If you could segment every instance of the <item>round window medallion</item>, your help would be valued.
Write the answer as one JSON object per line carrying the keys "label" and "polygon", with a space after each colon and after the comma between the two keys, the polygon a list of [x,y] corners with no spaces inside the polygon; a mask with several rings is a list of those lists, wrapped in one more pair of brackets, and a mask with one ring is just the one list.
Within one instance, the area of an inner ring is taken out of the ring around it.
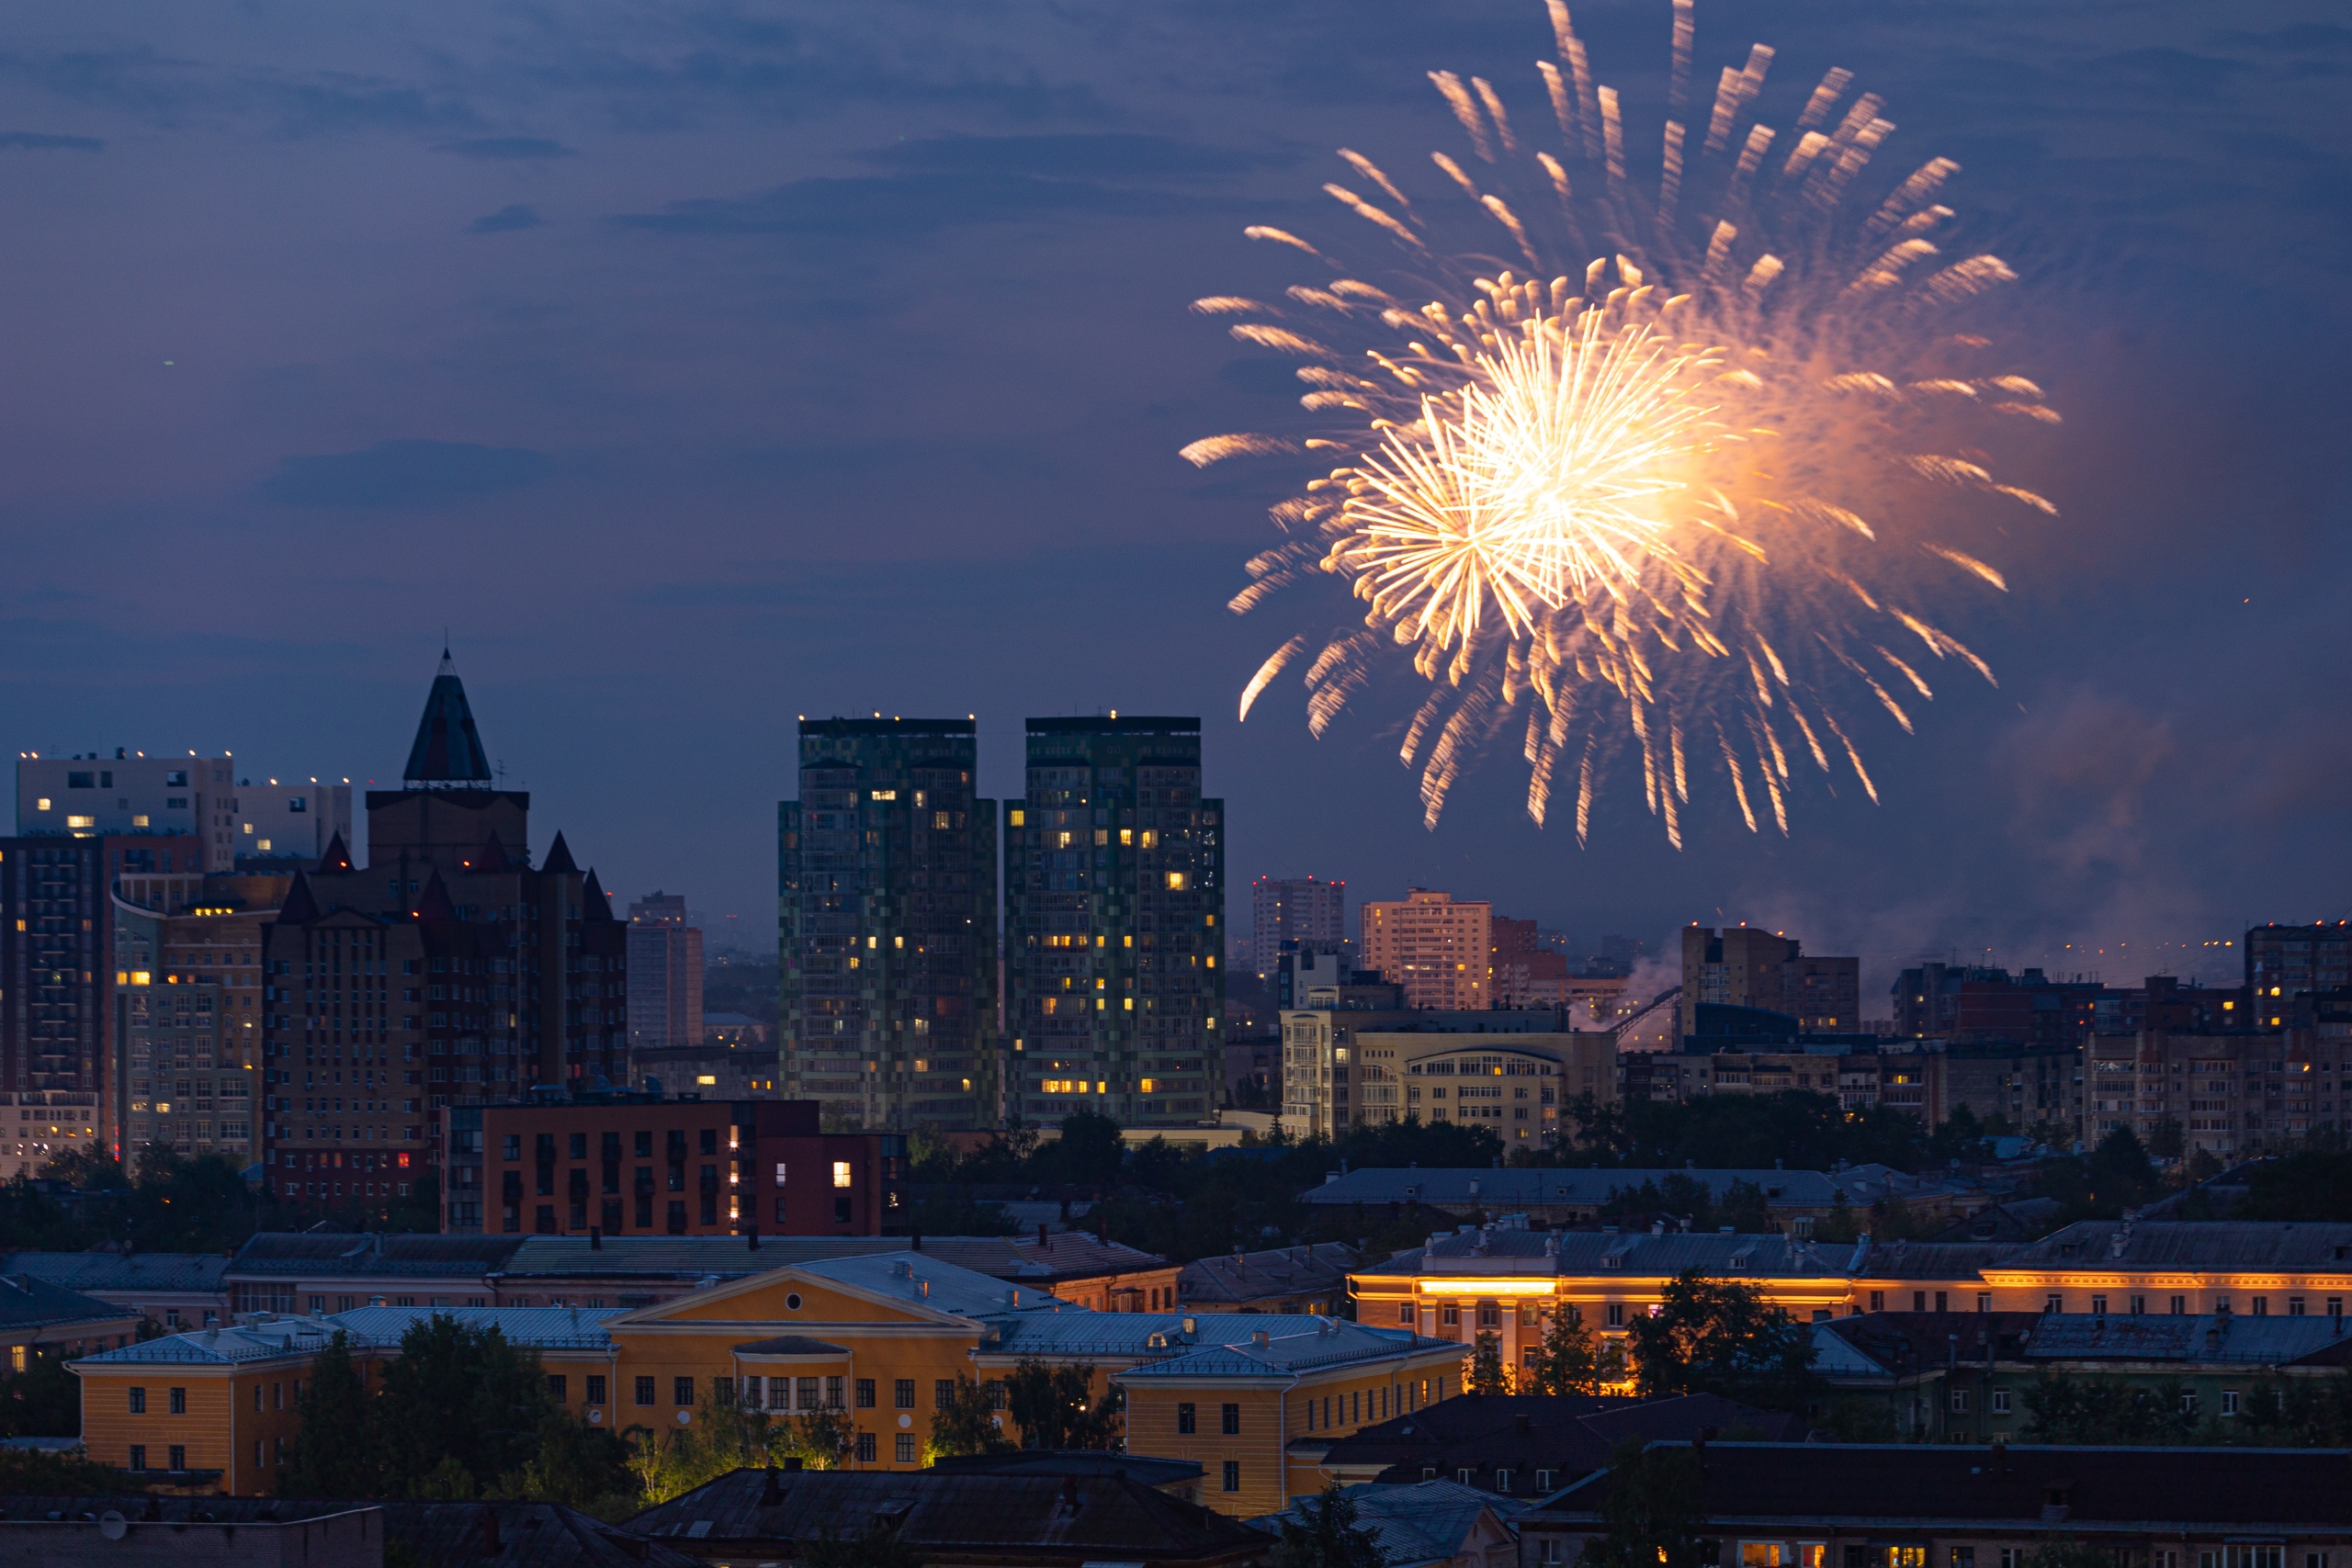
{"label": "round window medallion", "polygon": [[690,1424],[693,1417],[693,1412],[686,1410],[681,1410],[676,1413],[676,1423],[683,1427]]}
{"label": "round window medallion", "polygon": [[912,1418],[910,1415],[901,1414],[897,1416],[898,1424],[900,1428],[910,1428],[912,1424]]}
{"label": "round window medallion", "polygon": [[786,1301],[786,1310],[798,1311],[802,1305],[802,1299],[797,1292],[787,1294]]}
{"label": "round window medallion", "polygon": [[588,1416],[588,1419],[591,1425],[601,1425],[604,1419],[604,1412],[600,1409],[591,1409]]}

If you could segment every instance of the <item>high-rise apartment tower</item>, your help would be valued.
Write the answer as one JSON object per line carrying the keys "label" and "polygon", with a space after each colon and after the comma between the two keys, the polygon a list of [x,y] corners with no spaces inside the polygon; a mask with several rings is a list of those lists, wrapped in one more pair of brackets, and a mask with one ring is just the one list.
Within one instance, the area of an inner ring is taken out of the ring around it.
{"label": "high-rise apartment tower", "polygon": [[1081,1109],[1109,1115],[1126,1126],[1177,1125],[1203,1122],[1216,1104],[1225,988],[1223,902],[1224,801],[1202,796],[1199,720],[1115,716],[1028,720],[1026,798],[1006,806],[1006,964],[1009,986],[1006,1110],[1028,1121],[1051,1122]]}
{"label": "high-rise apartment tower", "polygon": [[635,1060],[636,1053],[699,1047],[702,1042],[703,985],[702,932],[689,924],[685,897],[657,892],[629,905],[628,940],[628,1030],[633,1076],[642,1076]]}
{"label": "high-rise apartment tower", "polygon": [[1255,973],[1263,977],[1274,975],[1285,942],[1294,944],[1294,951],[1311,953],[1341,953],[1346,948],[1345,883],[1314,878],[1279,878],[1261,876],[1251,884],[1252,927],[1249,958]]}
{"label": "high-rise apartment tower", "polygon": [[1408,1008],[1460,1010],[1487,1009],[1492,1002],[1492,905],[1487,900],[1456,900],[1447,892],[1413,888],[1402,901],[1372,901],[1363,905],[1361,955],[1364,968],[1380,972],[1387,982],[1403,987]]}
{"label": "high-rise apartment tower", "polygon": [[969,719],[836,719],[802,721],[799,733],[799,799],[779,804],[780,1027],[784,1096],[818,1100],[830,1129],[994,1126],[998,1116],[995,800],[976,798],[976,725]]}

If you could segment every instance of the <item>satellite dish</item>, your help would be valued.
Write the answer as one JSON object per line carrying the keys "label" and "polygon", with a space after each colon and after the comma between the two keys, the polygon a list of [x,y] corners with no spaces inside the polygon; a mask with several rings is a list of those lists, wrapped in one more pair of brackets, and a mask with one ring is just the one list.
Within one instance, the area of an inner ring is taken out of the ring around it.
{"label": "satellite dish", "polygon": [[121,1541],[128,1534],[128,1522],[120,1512],[110,1509],[101,1515],[97,1522],[99,1533],[108,1541]]}

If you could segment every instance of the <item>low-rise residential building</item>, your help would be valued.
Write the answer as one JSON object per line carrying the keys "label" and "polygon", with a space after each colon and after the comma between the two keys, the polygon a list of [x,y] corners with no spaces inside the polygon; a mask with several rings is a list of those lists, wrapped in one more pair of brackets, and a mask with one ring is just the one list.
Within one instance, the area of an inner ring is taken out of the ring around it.
{"label": "low-rise residential building", "polygon": [[2339,1382],[2352,1373],[2352,1342],[2341,1319],[2249,1318],[2225,1313],[2202,1316],[2093,1317],[2077,1314],[1956,1311],[1948,1313],[1886,1312],[1815,1325],[1816,1370],[1838,1390],[1883,1394],[1895,1430],[1907,1441],[2008,1441],[2033,1438],[2031,1396],[2054,1378],[2098,1384],[2126,1383],[2153,1394],[2179,1418],[2184,1430],[2229,1430],[2290,1382],[2309,1378]]}
{"label": "low-rise residential building", "polygon": [[83,1446],[91,1460],[172,1487],[212,1487],[234,1496],[274,1494],[299,1426],[298,1398],[316,1357],[338,1333],[344,1334],[365,1377],[379,1378],[380,1363],[397,1357],[402,1335],[423,1319],[444,1314],[469,1326],[495,1326],[510,1342],[537,1350],[548,1369],[550,1389],[569,1410],[603,1408],[612,1349],[601,1324],[613,1314],[458,1308],[414,1309],[379,1306],[327,1315],[242,1314],[231,1325],[132,1343],[78,1358],[68,1366],[81,1379]]}
{"label": "low-rise residential building", "polygon": [[1707,1394],[1643,1400],[1623,1395],[1472,1395],[1377,1425],[1331,1442],[1321,1460],[1322,1472],[1335,1484],[1373,1482],[1398,1484],[1440,1481],[1525,1504],[1606,1465],[1615,1445],[1631,1436],[1649,1440],[1690,1440],[1710,1432],[1778,1441],[1801,1441],[1807,1433],[1804,1418]]}
{"label": "low-rise residential building", "polygon": [[[1125,1393],[1127,1443],[1136,1451],[1194,1461],[1204,1466],[1204,1502],[1222,1512],[1249,1517],[1282,1508],[1292,1497],[1321,1491],[1320,1455],[1332,1438],[1457,1395],[1462,1391],[1462,1348],[1402,1329],[1384,1329],[1327,1317],[1251,1317],[1249,1337],[1224,1344],[1193,1343],[1166,1357],[1129,1365],[1113,1379]],[[1204,1329],[1220,1320],[1212,1314],[1184,1320]]]}
{"label": "low-rise residential building", "polygon": [[1366,1168],[1336,1175],[1301,1195],[1301,1201],[1319,1209],[1381,1208],[1416,1204],[1469,1219],[1507,1213],[1554,1225],[1589,1224],[1618,1197],[1678,1179],[1701,1183],[1718,1204],[1736,1187],[1752,1187],[1759,1192],[1776,1227],[1795,1236],[1810,1235],[1811,1224],[1844,1208],[1857,1212],[1896,1200],[1917,1213],[1965,1213],[1991,1201],[1990,1195],[1967,1183],[1939,1177],[1917,1178],[1872,1163],[1823,1172],[1774,1168]]}
{"label": "low-rise residential building", "polygon": [[2352,1291],[2352,1224],[2297,1224],[2245,1221],[2078,1221],[1984,1268],[1996,1309],[2098,1315],[2193,1315],[2227,1310],[2244,1316],[2341,1317]]}
{"label": "low-rise residential building", "polygon": [[120,1308],[167,1329],[214,1325],[226,1318],[230,1305],[224,1275],[230,1260],[224,1254],[199,1254],[17,1251],[0,1256],[0,1276],[28,1276]]}
{"label": "low-rise residential building", "polygon": [[221,1276],[232,1313],[322,1315],[356,1309],[379,1298],[395,1306],[483,1307],[494,1304],[493,1277],[521,1243],[518,1237],[303,1232],[256,1232],[232,1257]]}
{"label": "low-rise residential building", "polygon": [[1178,1292],[1184,1310],[1196,1313],[1339,1314],[1348,1296],[1348,1274],[1362,1259],[1354,1248],[1340,1243],[1320,1243],[1252,1252],[1210,1256],[1182,1266]]}
{"label": "low-rise residential building", "polygon": [[[2036,1447],[2012,1443],[1974,1450],[1934,1445],[1773,1445],[1709,1441],[1704,1448],[1695,1532],[1711,1544],[1710,1565],[1845,1565],[1849,1568],[1973,1568],[2024,1562],[2048,1547],[2123,1552],[2163,1568],[2251,1564],[2262,1568],[2324,1563],[2352,1543],[2352,1488],[2344,1485],[2345,1451],[2229,1449]],[[1521,1568],[1572,1563],[1607,1530],[1606,1511],[1620,1477],[1606,1470],[1565,1489],[1519,1518]]]}
{"label": "low-rise residential building", "polygon": [[[1335,1136],[1354,1127],[1407,1121],[1484,1122],[1510,1145],[1538,1146],[1557,1134],[1560,1109],[1581,1093],[1608,1103],[1618,1095],[1614,1035],[1605,1031],[1575,1032],[1563,1010],[1417,1012],[1387,1007],[1348,1008],[1343,992],[1314,990],[1304,1007],[1281,1012],[1285,1123],[1308,1133]],[[1526,1079],[1510,1085],[1453,1085],[1455,1077]]]}
{"label": "low-rise residential building", "polygon": [[[1179,1306],[1179,1267],[1163,1258],[1093,1234],[1075,1230],[1055,1231],[1041,1224],[1035,1237],[1008,1238],[1008,1247],[1023,1267],[1012,1273],[986,1265],[981,1259],[956,1259],[977,1271],[1034,1284],[1068,1302],[1102,1313],[1165,1313]],[[960,1242],[981,1243],[989,1238],[954,1238]]]}
{"label": "low-rise residential building", "polygon": [[25,1273],[0,1276],[0,1354],[9,1371],[23,1371],[34,1355],[81,1355],[88,1348],[128,1343],[139,1329],[140,1317],[129,1310]]}
{"label": "low-rise residential building", "polygon": [[1262,1557],[1267,1544],[1261,1534],[1114,1467],[1091,1466],[1047,1472],[955,1468],[908,1474],[863,1474],[848,1471],[740,1470],[633,1517],[622,1529],[707,1562],[788,1562],[819,1538],[857,1539],[879,1528],[896,1547],[933,1568],[1075,1568],[1114,1562],[1160,1568],[1236,1568]]}
{"label": "low-rise residential building", "polygon": [[[1448,1481],[1431,1480],[1410,1484],[1357,1483],[1340,1489],[1353,1509],[1357,1525],[1370,1533],[1385,1568],[1511,1568],[1517,1558],[1516,1540],[1509,1522],[1528,1506],[1525,1502],[1498,1496]],[[1284,1524],[1311,1525],[1308,1508],[1320,1506],[1299,1498],[1283,1510],[1247,1521],[1255,1529],[1278,1536]]]}

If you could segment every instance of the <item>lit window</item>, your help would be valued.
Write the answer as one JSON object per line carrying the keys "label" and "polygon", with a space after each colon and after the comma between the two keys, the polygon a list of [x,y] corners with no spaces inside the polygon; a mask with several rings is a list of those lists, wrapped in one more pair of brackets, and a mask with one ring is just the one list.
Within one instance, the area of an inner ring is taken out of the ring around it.
{"label": "lit window", "polygon": [[70,829],[90,829],[96,826],[96,816],[81,815],[68,815],[68,825]]}
{"label": "lit window", "polygon": [[1143,1093],[1149,1094],[1157,1092],[1158,1080],[1147,1077],[1140,1080],[1140,1089]]}
{"label": "lit window", "polygon": [[132,816],[131,824],[134,828],[148,828],[151,824],[151,820],[148,815],[141,814]]}
{"label": "lit window", "polygon": [[893,790],[877,790],[871,791],[871,799],[875,801],[895,801],[897,797],[897,792]]}
{"label": "lit window", "polygon": [[135,986],[146,986],[152,984],[152,972],[141,970],[133,970],[130,976],[130,983]]}
{"label": "lit window", "polygon": [[1182,891],[1187,887],[1187,874],[1182,872],[1170,872],[1165,874],[1168,890]]}
{"label": "lit window", "polygon": [[846,1189],[852,1187],[852,1168],[850,1163],[845,1161],[832,1162],[832,1186],[837,1189]]}
{"label": "lit window", "polygon": [[45,812],[52,809],[51,800],[48,797],[41,797],[37,800],[37,809]]}
{"label": "lit window", "polygon": [[254,834],[254,825],[249,821],[242,825],[242,830],[245,835],[250,836]]}
{"label": "lit window", "polygon": [[272,849],[271,840],[264,839],[257,840],[257,849],[264,852],[269,852]]}
{"label": "lit window", "polygon": [[1009,825],[1017,828],[1024,825],[1024,812],[1017,808],[1009,812]]}
{"label": "lit window", "polygon": [[718,1080],[716,1075],[698,1075],[695,1080],[698,1086],[716,1086]]}

